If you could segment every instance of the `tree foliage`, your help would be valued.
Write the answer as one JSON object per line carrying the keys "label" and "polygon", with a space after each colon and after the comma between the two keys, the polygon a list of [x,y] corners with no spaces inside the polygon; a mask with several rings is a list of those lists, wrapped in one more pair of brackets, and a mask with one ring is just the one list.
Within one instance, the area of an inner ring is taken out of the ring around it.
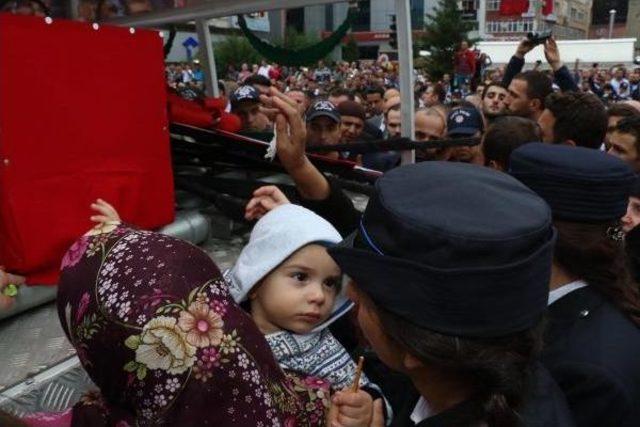
{"label": "tree foliage", "polygon": [[214,53],[216,62],[216,66],[218,73],[224,73],[229,65],[233,65],[238,70],[243,63],[247,63],[251,68],[251,64],[260,63],[262,57],[250,44],[245,37],[239,36],[229,36],[222,41],[214,43]]}
{"label": "tree foliage", "polygon": [[301,32],[296,31],[294,28],[290,27],[285,32],[284,42],[277,42],[273,44],[292,50],[297,50],[305,48],[315,44],[319,42],[320,38],[316,34]]}
{"label": "tree foliage", "polygon": [[457,2],[448,0],[439,0],[433,14],[426,14],[425,34],[420,40],[416,47],[420,49],[428,50],[431,54],[427,59],[426,68],[428,72],[432,77],[439,78],[446,73],[452,73],[453,69],[454,54],[463,40],[468,40],[467,33],[473,29],[473,23],[462,20],[462,14],[457,6]]}
{"label": "tree foliage", "polygon": [[[228,35],[224,40],[214,43],[214,53],[216,62],[216,66],[218,73],[225,73],[228,65],[232,65],[238,70],[243,63],[252,64],[259,64],[261,60],[265,59],[249,42],[245,36]],[[301,49],[315,44],[321,41],[317,35],[297,32],[294,28],[289,28],[286,32],[283,40],[274,41],[274,45],[294,50]]]}

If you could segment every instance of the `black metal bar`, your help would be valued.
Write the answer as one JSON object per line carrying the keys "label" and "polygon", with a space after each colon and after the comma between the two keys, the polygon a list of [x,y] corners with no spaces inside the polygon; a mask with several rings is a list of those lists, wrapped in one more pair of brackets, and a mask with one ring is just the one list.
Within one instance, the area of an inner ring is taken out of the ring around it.
{"label": "black metal bar", "polygon": [[448,147],[471,146],[478,145],[482,139],[476,137],[474,138],[465,138],[447,139],[427,141],[413,141],[408,138],[397,138],[385,140],[369,141],[363,141],[354,143],[325,146],[307,147],[306,151],[312,153],[343,152],[348,152],[352,154],[362,154],[375,152],[398,151],[421,149],[435,149]]}

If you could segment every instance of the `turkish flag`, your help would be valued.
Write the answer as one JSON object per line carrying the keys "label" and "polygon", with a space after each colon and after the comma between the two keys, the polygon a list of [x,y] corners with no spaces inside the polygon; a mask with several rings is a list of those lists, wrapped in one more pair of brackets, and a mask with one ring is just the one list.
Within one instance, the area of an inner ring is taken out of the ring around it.
{"label": "turkish flag", "polygon": [[552,0],[545,0],[544,3],[542,10],[542,15],[545,16],[549,15],[553,13],[553,9],[554,1]]}
{"label": "turkish flag", "polygon": [[105,25],[93,28],[91,24],[60,19],[49,22],[42,18],[0,13],[0,197],[0,263],[10,271],[27,276],[27,284],[57,284],[60,261],[71,244],[92,226],[90,204],[99,196],[116,206],[123,219],[142,228],[155,228],[174,221],[174,188],[167,117],[162,38],[155,31]]}
{"label": "turkish flag", "polygon": [[[503,0],[500,5],[500,9],[499,11],[501,15],[506,16],[520,15],[528,11],[529,7],[529,0]],[[553,1],[551,0],[548,2],[553,3]]]}

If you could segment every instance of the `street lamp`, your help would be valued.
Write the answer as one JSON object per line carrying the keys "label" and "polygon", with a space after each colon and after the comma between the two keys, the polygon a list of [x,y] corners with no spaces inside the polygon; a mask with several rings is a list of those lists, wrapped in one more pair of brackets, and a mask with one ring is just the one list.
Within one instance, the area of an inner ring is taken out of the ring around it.
{"label": "street lamp", "polygon": [[614,23],[615,19],[616,11],[615,9],[611,9],[609,12],[610,16],[609,25],[609,37],[607,38],[612,38]]}

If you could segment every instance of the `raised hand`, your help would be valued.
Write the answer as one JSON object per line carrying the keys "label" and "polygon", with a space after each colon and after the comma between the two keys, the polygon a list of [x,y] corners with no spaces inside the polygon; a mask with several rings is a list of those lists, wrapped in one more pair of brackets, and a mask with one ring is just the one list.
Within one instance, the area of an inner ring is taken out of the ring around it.
{"label": "raised hand", "polygon": [[547,61],[553,70],[556,71],[563,66],[560,56],[559,50],[556,42],[554,38],[550,37],[545,41],[544,48],[544,53]]}
{"label": "raised hand", "polygon": [[277,150],[277,154],[280,161],[287,171],[290,173],[303,166],[306,161],[305,151],[306,135],[306,127],[298,110],[296,102],[279,91],[275,87],[270,87],[269,96],[262,95],[261,99],[275,118],[275,126]]}
{"label": "raised hand", "polygon": [[288,199],[278,187],[271,185],[261,187],[255,190],[252,198],[245,207],[245,219],[250,220],[259,219],[267,213],[278,206],[290,203]]}
{"label": "raised hand", "polygon": [[524,59],[525,55],[535,48],[536,44],[527,38],[524,38],[519,44],[516,51],[515,56]]}

